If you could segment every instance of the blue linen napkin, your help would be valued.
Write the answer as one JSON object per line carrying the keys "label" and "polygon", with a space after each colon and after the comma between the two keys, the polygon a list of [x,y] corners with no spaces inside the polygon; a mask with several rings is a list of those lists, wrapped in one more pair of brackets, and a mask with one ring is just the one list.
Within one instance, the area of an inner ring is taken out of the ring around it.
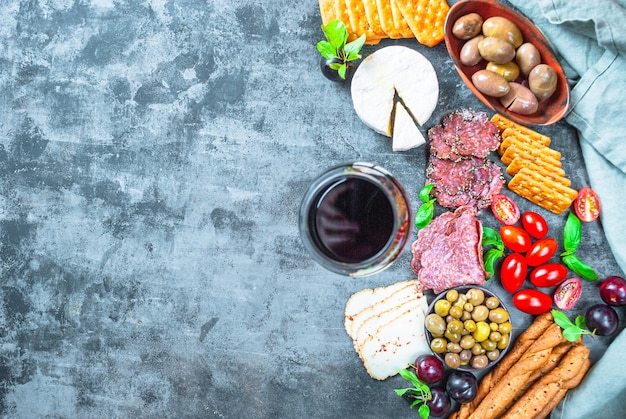
{"label": "blue linen napkin", "polygon": [[[601,219],[608,242],[621,269],[626,273],[626,240],[619,238],[626,229],[626,217],[622,216],[623,197],[626,192],[626,80],[626,0],[508,0],[511,4],[534,22],[546,36],[558,53],[567,76],[573,85],[571,93],[572,109],[565,120],[578,130],[581,147],[591,186],[600,195],[602,208]],[[592,367],[579,387],[568,392],[566,397],[551,414],[551,418],[567,419],[590,418],[626,418],[626,370],[623,366],[623,353],[626,349],[626,331],[622,331],[599,360]]]}

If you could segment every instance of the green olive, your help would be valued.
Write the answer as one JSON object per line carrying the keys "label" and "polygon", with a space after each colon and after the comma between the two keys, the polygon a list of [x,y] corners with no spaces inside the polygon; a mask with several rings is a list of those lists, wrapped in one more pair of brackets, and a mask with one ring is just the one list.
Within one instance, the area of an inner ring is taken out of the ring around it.
{"label": "green olive", "polygon": [[467,311],[464,310],[462,315],[460,319],[461,320],[464,322],[471,319],[471,312]]}
{"label": "green olive", "polygon": [[512,61],[502,64],[498,64],[493,62],[489,62],[486,67],[487,70],[494,72],[502,76],[505,80],[509,81],[513,81],[519,77],[520,70],[517,64]]}
{"label": "green olive", "polygon": [[451,307],[451,303],[448,301],[444,299],[439,299],[435,304],[434,309],[435,313],[442,317],[446,317],[448,314]]}
{"label": "green olive", "polygon": [[500,324],[508,321],[509,318],[509,314],[504,308],[500,307],[489,312],[489,320],[498,324]]}
{"label": "green olive", "polygon": [[468,300],[474,307],[483,304],[485,295],[484,296],[484,292],[480,289],[476,288],[471,288],[471,289],[467,291],[466,295]]}
{"label": "green olive", "polygon": [[486,367],[488,365],[489,361],[488,357],[485,355],[479,355],[472,358],[471,363],[472,368],[477,369],[482,369]]}
{"label": "green olive", "polygon": [[477,342],[482,342],[488,339],[489,335],[491,331],[488,324],[482,321],[478,321],[477,323],[476,321],[476,329],[473,333],[472,335],[476,341]]}
{"label": "green olive", "polygon": [[446,329],[446,323],[442,317],[434,313],[432,313],[425,317],[425,326],[427,330],[431,333],[433,337],[442,337]]}
{"label": "green olive", "polygon": [[489,340],[496,342],[498,342],[501,340],[502,336],[502,334],[501,333],[496,331],[492,331],[489,336]]}
{"label": "green olive", "polygon": [[453,305],[450,309],[450,313],[449,314],[456,319],[460,319],[462,317],[463,311],[462,307],[457,305]]}
{"label": "green olive", "polygon": [[469,14],[462,16],[456,20],[453,26],[452,31],[453,35],[459,39],[463,40],[467,40],[472,38],[481,32],[483,21],[482,17],[477,13],[469,13]]}
{"label": "green olive", "polygon": [[464,323],[459,320],[455,319],[447,324],[447,330],[453,333],[461,333],[464,327]]}
{"label": "green olive", "polygon": [[486,298],[485,304],[489,309],[493,309],[497,308],[500,304],[499,300],[497,297],[493,296]]}
{"label": "green olive", "polygon": [[474,309],[472,313],[472,319],[477,322],[486,320],[488,318],[489,314],[489,310],[486,306],[482,305],[479,305],[474,307]]}
{"label": "green olive", "polygon": [[529,88],[535,95],[539,101],[547,100],[556,90],[557,84],[557,76],[554,70],[548,64],[539,64],[532,69],[529,74],[528,77]]}
{"label": "green olive", "polygon": [[458,298],[459,294],[457,290],[452,289],[448,291],[447,290],[446,297],[445,295],[446,300],[452,303],[456,302],[456,301]]}
{"label": "green olive", "polygon": [[506,348],[508,346],[510,339],[510,335],[508,334],[502,334],[500,341],[497,344],[497,348],[502,350]]}
{"label": "green olive", "polygon": [[498,331],[503,334],[509,334],[512,330],[512,325],[509,321],[505,322],[500,324],[499,325]]}
{"label": "green olive", "polygon": [[450,352],[447,352],[444,358],[445,364],[449,367],[453,369],[458,368],[461,364],[460,358],[459,354]]}
{"label": "green olive", "polygon": [[496,360],[500,355],[500,351],[497,349],[496,349],[486,353],[487,358],[492,361]]}
{"label": "green olive", "polygon": [[446,330],[444,334],[444,337],[450,341],[457,343],[460,342],[461,338],[461,333],[455,333],[448,330]]}
{"label": "green olive", "polygon": [[523,36],[518,26],[508,19],[500,16],[495,16],[487,19],[483,22],[482,31],[485,36],[501,39],[507,42],[515,48],[518,48],[523,42]]}
{"label": "green olive", "polygon": [[473,347],[471,349],[472,354],[475,355],[479,355],[486,352],[485,351],[483,347],[482,347],[480,343],[475,343]]}
{"label": "green olive", "polygon": [[463,349],[470,349],[474,346],[475,342],[475,339],[470,335],[466,335],[461,338],[460,345]]}
{"label": "green olive", "polygon": [[510,43],[502,39],[494,37],[486,37],[477,44],[480,55],[486,60],[499,64],[504,64],[513,60],[515,56],[515,49]]}
{"label": "green olive", "polygon": [[448,352],[459,353],[461,352],[463,348],[457,343],[455,342],[449,342],[446,348]]}
{"label": "green olive", "polygon": [[434,353],[444,353],[446,350],[447,342],[445,339],[441,338],[436,338],[432,340],[430,345],[431,349]]}
{"label": "green olive", "polygon": [[459,354],[461,365],[467,365],[471,359],[472,358],[472,354],[470,350],[468,349],[463,349]]}
{"label": "green olive", "polygon": [[480,343],[484,350],[487,351],[491,351],[497,348],[497,343],[493,341],[489,340],[485,340]]}
{"label": "green olive", "polygon": [[476,329],[476,324],[474,320],[469,320],[469,319],[464,322],[464,329],[470,332],[471,333],[475,331]]}
{"label": "green olive", "polygon": [[517,49],[516,54],[516,61],[519,67],[521,72],[526,76],[530,73],[533,68],[541,63],[541,57],[539,52],[533,44],[529,43],[524,43]]}

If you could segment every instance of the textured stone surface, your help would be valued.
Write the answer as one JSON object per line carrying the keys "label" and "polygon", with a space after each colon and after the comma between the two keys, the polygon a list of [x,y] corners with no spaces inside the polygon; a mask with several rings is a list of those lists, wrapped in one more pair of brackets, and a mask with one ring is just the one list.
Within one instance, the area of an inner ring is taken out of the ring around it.
{"label": "textured stone surface", "polygon": [[[391,390],[405,385],[399,377],[378,383],[367,376],[343,328],[343,305],[352,292],[412,277],[408,251],[389,270],[365,279],[347,279],[328,272],[313,263],[300,242],[296,216],[303,192],[312,178],[330,165],[353,160],[372,161],[396,174],[417,206],[417,192],[425,180],[426,147],[394,154],[389,140],[364,127],[352,109],[348,86],[329,82],[320,73],[315,43],[322,38],[317,2],[194,0],[52,0],[35,2],[7,0],[0,5],[0,271],[0,414],[6,417],[414,417],[416,413]],[[442,44],[429,50],[412,40],[386,41],[380,45],[404,44],[422,52],[435,64],[442,92],[437,108],[426,129],[460,106],[484,110],[456,74]],[[577,188],[587,183],[575,132],[563,123],[542,130],[564,154],[564,166]],[[585,224],[581,253],[604,276],[620,272],[603,238],[601,224]],[[588,284],[580,310],[598,300],[595,284]],[[548,215],[554,237],[560,240],[564,218]],[[609,340],[594,342],[596,358]],[[514,312],[520,329],[531,320]],[[487,225],[496,225],[488,210],[481,217]],[[523,210],[537,208],[526,202],[519,202]],[[381,46],[364,48],[366,55]]]}

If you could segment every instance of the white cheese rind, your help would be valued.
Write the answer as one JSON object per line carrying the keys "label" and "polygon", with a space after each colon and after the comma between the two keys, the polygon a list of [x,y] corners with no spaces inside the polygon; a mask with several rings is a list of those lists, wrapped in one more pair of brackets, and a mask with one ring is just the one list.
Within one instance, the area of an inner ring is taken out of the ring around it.
{"label": "white cheese rind", "polygon": [[420,53],[407,47],[399,46],[389,46],[376,51],[364,59],[356,70],[351,83],[351,91],[354,109],[361,120],[368,126],[382,135],[391,136],[390,128],[390,120],[394,104],[394,98],[396,91],[410,112],[421,126],[429,119],[437,104],[439,93],[439,85],[435,71],[431,63]]}
{"label": "white cheese rind", "polygon": [[393,151],[406,151],[424,144],[426,141],[423,135],[402,103],[398,101],[395,106],[395,114],[393,128],[393,143],[392,147]]}

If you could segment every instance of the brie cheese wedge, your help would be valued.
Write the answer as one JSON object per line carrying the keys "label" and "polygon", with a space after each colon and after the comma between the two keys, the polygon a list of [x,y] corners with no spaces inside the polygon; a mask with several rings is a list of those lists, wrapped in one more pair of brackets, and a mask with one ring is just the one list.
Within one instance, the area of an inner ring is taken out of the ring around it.
{"label": "brie cheese wedge", "polygon": [[431,63],[420,53],[405,46],[389,46],[376,51],[364,59],[356,70],[351,83],[351,92],[354,109],[361,120],[368,126],[382,135],[391,136],[390,123],[396,93],[421,126],[429,119],[437,104],[439,93],[439,85],[435,71]]}
{"label": "brie cheese wedge", "polygon": [[423,135],[414,122],[411,116],[399,100],[395,106],[395,114],[393,127],[392,146],[393,151],[406,151],[424,144],[426,141]]}

